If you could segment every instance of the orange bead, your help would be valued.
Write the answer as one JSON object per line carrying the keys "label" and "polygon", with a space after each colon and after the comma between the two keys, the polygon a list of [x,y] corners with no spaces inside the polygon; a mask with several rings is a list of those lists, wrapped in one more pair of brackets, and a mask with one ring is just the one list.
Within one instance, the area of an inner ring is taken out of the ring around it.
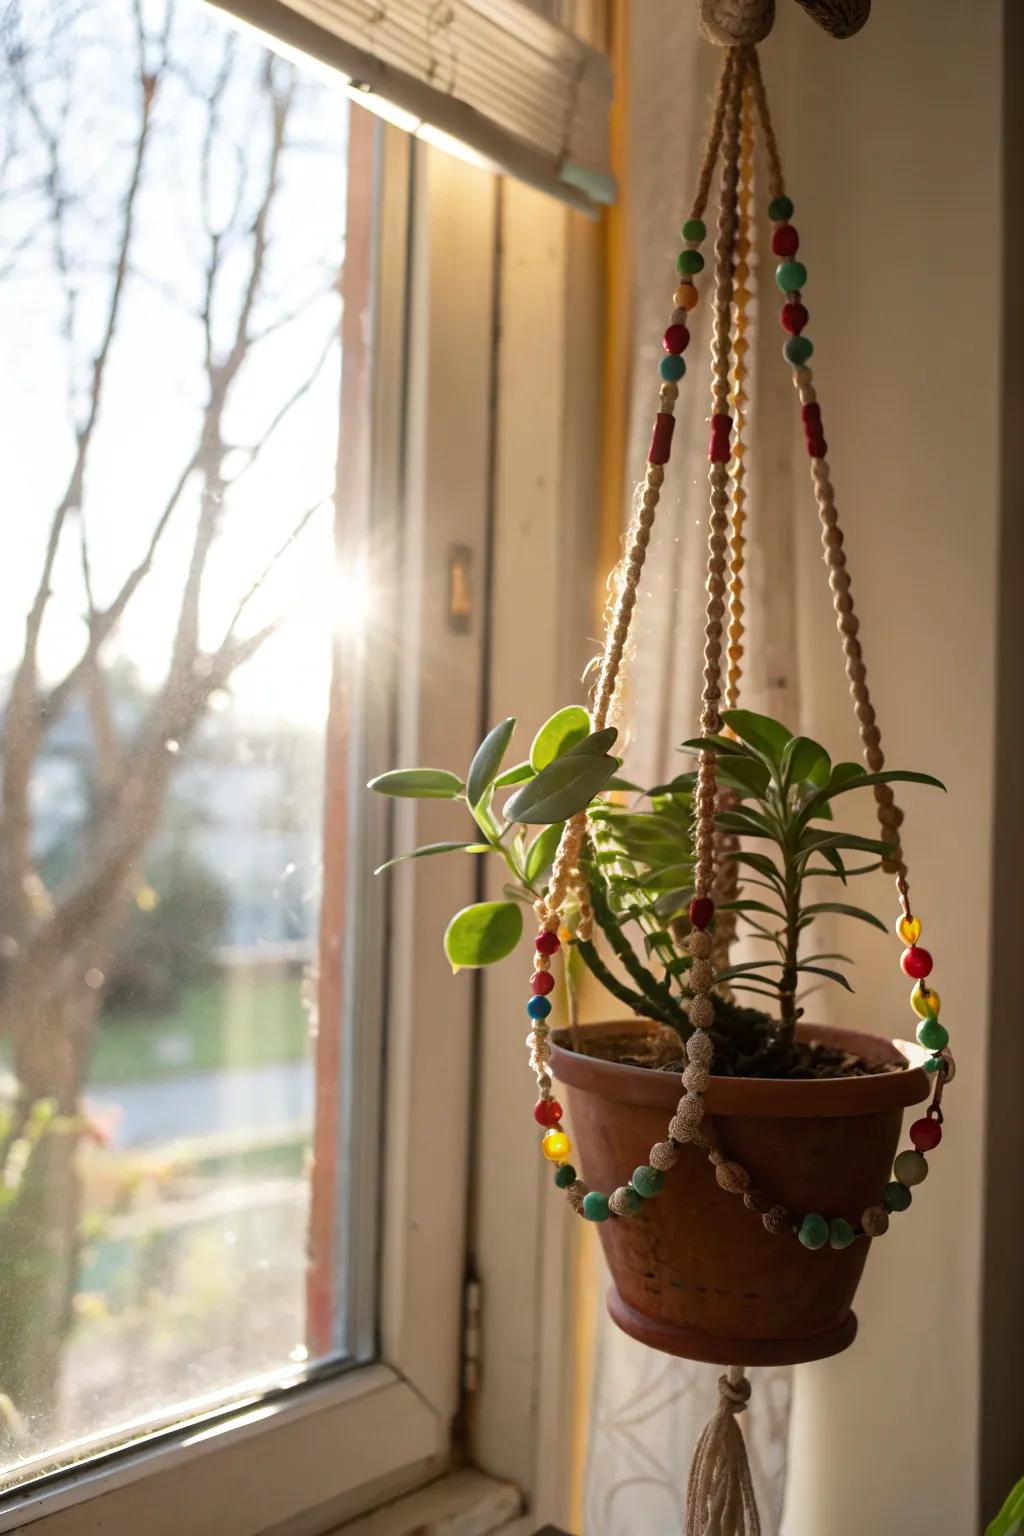
{"label": "orange bead", "polygon": [[563,1132],[556,1130],[550,1130],[544,1137],[541,1144],[541,1149],[546,1159],[558,1163],[564,1162],[569,1156],[571,1151],[571,1144],[569,1138]]}
{"label": "orange bead", "polygon": [[692,284],[684,283],[677,288],[673,297],[675,306],[688,310],[692,310],[697,306],[699,299],[698,289]]}
{"label": "orange bead", "polygon": [[906,945],[911,946],[915,945],[920,937],[922,930],[922,925],[920,919],[916,917],[901,916],[896,923],[896,932]]}

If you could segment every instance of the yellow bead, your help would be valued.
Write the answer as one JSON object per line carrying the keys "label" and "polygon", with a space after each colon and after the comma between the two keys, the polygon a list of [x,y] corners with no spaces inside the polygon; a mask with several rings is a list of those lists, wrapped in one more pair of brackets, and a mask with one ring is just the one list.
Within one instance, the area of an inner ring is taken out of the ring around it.
{"label": "yellow bead", "polygon": [[562,1132],[558,1130],[551,1130],[544,1137],[541,1144],[543,1155],[549,1160],[556,1163],[564,1162],[569,1156],[571,1152],[571,1144],[569,1138]]}
{"label": "yellow bead", "polygon": [[941,1010],[941,999],[937,991],[933,988],[929,988],[926,994],[922,989],[922,982],[918,981],[912,992],[910,1001],[915,1012],[922,1018],[938,1017]]}
{"label": "yellow bead", "polygon": [[690,311],[697,306],[699,297],[697,288],[692,284],[681,284],[674,293],[674,305]]}
{"label": "yellow bead", "polygon": [[915,944],[920,937],[922,930],[920,918],[901,916],[896,925],[896,932],[906,945],[910,946]]}

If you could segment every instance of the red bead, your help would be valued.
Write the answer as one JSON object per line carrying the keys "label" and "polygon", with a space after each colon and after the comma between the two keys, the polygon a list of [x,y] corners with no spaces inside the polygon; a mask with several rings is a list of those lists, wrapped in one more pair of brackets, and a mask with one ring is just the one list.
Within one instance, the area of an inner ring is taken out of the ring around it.
{"label": "red bead", "polygon": [[551,930],[544,930],[537,937],[535,941],[535,948],[538,953],[549,956],[557,952],[560,946],[560,941],[557,934]]}
{"label": "red bead", "polygon": [[910,1127],[909,1134],[915,1148],[918,1152],[925,1153],[937,1147],[942,1138],[942,1128],[936,1119],[924,1117],[914,1122]]}
{"label": "red bead", "polygon": [[553,990],[555,983],[554,977],[550,971],[537,971],[532,974],[531,989],[534,995],[547,995]]}
{"label": "red bead", "polygon": [[816,402],[812,402],[804,405],[801,410],[801,414],[805,429],[809,429],[813,426],[820,429],[821,421],[821,410],[820,405]]}
{"label": "red bead", "polygon": [[827,450],[827,444],[823,437],[809,435],[807,439],[807,447],[809,456],[813,459],[822,459],[826,456]]}
{"label": "red bead", "polygon": [[924,979],[931,973],[933,966],[933,959],[929,951],[919,946],[911,946],[903,952],[901,959],[901,966],[905,974],[912,979]]}
{"label": "red bead", "polygon": [[673,324],[668,327],[663,338],[663,346],[666,353],[673,354],[681,354],[686,348],[690,339],[690,334],[687,328],[681,324]]}
{"label": "red bead", "polygon": [[732,456],[730,440],[732,424],[732,417],[724,414],[714,414],[711,418],[711,434],[708,453],[709,462],[728,463]]}
{"label": "red bead", "polygon": [[554,1128],[560,1123],[563,1113],[561,1105],[555,1099],[539,1100],[534,1107],[533,1114],[537,1123],[547,1128]]}
{"label": "red bead", "polygon": [[791,224],[780,224],[775,230],[772,237],[772,249],[775,255],[786,258],[794,256],[799,248],[799,234]]}
{"label": "red bead", "polygon": [[699,897],[692,900],[689,906],[688,913],[692,926],[702,931],[706,929],[713,917],[715,909],[714,903],[709,897]]}
{"label": "red bead", "polygon": [[672,438],[675,422],[674,416],[668,413],[657,413],[655,420],[647,462],[654,465],[662,465],[668,462],[670,455]]}
{"label": "red bead", "polygon": [[784,329],[791,334],[798,335],[802,332],[809,320],[809,312],[803,304],[796,302],[787,302],[781,312],[781,322]]}

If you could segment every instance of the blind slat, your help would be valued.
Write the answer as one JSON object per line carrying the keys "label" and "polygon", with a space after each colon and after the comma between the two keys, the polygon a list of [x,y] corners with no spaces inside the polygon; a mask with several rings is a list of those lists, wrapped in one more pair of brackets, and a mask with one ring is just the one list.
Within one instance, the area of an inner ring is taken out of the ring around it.
{"label": "blind slat", "polygon": [[363,100],[367,91],[386,100],[414,120],[458,139],[486,161],[588,211],[615,198],[609,167],[609,114],[613,84],[607,57],[550,21],[521,0],[449,0],[443,8],[433,0],[211,0],[215,4],[284,46],[342,73]]}

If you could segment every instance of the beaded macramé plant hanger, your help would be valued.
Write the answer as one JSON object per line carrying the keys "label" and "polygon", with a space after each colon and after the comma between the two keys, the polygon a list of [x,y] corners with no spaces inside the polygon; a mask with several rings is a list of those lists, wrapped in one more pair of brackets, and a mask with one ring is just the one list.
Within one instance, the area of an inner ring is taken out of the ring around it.
{"label": "beaded macram\u00e9 plant hanger", "polygon": [[[545,1129],[542,1147],[573,1210],[589,1221],[627,1220],[658,1194],[686,1144],[707,1154],[723,1192],[742,1199],[752,1217],[783,1240],[799,1240],[807,1249],[838,1248],[885,1233],[891,1212],[904,1210],[928,1169],[925,1155],[942,1140],[942,1091],[954,1072],[937,991],[929,985],[932,957],[918,943],[922,922],[913,914],[900,830],[903,815],[894,802],[870,695],[828,463],[822,418],[809,363],[814,347],[804,332],[810,316],[801,299],[806,275],[772,126],[756,48],[744,45],[726,47],[696,192],[683,233],[672,313],[665,333],[659,399],[645,474],[625,542],[594,695],[593,731],[605,729],[614,702],[635,603],[671,448],[675,410],[689,337],[687,319],[698,302],[697,278],[704,267],[705,213],[716,165],[722,166],[714,256],[714,309],[711,348],[710,504],[700,733],[710,744],[699,753],[694,802],[694,898],[690,905],[689,1036],[682,1094],[664,1140],[651,1147],[647,1162],[610,1194],[588,1189],[569,1162],[571,1150],[550,1075],[551,958],[560,950],[562,913],[572,903],[578,938],[589,939],[594,921],[581,856],[589,830],[587,812],[577,814],[565,825],[545,896],[535,906],[540,925],[528,1011],[533,1025],[527,1043],[540,1094],[534,1116]],[[721,913],[714,937],[709,931],[718,904],[731,899],[728,836],[715,826],[725,792],[718,788],[713,740],[724,730],[719,706],[734,707],[741,678],[745,501],[744,424],[753,147],[757,127],[765,147],[777,283],[783,295],[784,352],[799,399],[823,548],[849,685],[882,834],[891,851],[882,866],[895,877],[900,911],[895,930],[905,945],[901,968],[915,983],[910,999],[935,1086],[926,1114],[909,1128],[913,1147],[896,1155],[892,1178],[875,1203],[859,1213],[793,1212],[754,1186],[748,1171],[712,1146],[701,1130],[713,1054],[711,1035],[716,963],[731,937]],[[720,1380],[720,1406],[697,1446],[690,1478],[687,1529],[691,1536],[754,1536],[760,1530],[742,1436],[734,1420],[750,1396],[744,1368],[734,1365]]]}

